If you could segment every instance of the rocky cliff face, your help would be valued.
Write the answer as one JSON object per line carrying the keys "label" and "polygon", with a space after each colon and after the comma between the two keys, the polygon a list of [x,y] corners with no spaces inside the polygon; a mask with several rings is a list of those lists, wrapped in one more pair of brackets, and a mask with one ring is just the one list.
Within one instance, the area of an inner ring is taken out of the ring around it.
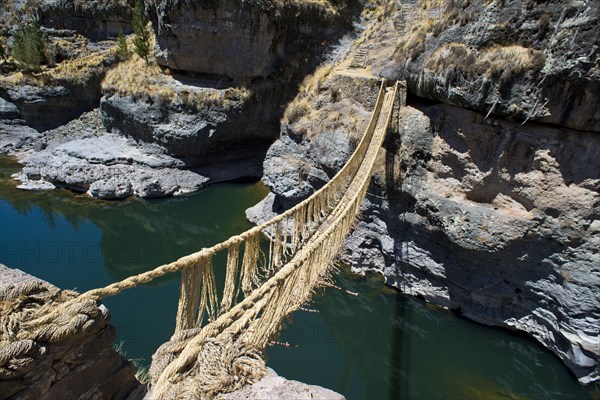
{"label": "rocky cliff face", "polygon": [[447,3],[432,1],[427,11],[417,7],[398,11],[394,18],[401,21],[404,17],[408,25],[406,33],[398,41],[392,62],[387,62],[382,75],[391,78],[407,79],[410,91],[420,96],[508,118],[523,120],[537,120],[587,131],[600,131],[600,107],[597,95],[600,91],[600,28],[597,22],[600,17],[600,3],[593,1],[539,1],[521,0],[508,2],[478,0],[457,2],[448,7]]}
{"label": "rocky cliff face", "polygon": [[382,175],[380,193],[385,193],[386,201],[371,197],[366,205],[367,213],[348,242],[349,259],[358,270],[374,269],[383,273],[388,283],[409,294],[421,296],[432,302],[460,310],[463,315],[482,323],[501,326],[529,333],[560,357],[583,383],[598,381],[598,328],[600,321],[600,253],[600,226],[598,220],[600,201],[599,157],[600,141],[596,134],[532,125],[525,127],[499,120],[484,120],[484,115],[449,106],[434,106],[421,111],[409,108],[403,111],[397,148],[390,146],[387,159],[389,164]]}
{"label": "rocky cliff face", "polygon": [[92,40],[103,40],[109,38],[116,38],[120,32],[127,34],[132,32],[131,22],[133,1],[125,0],[108,0],[100,2],[92,2],[77,0],[41,0],[39,8],[41,25],[60,31],[75,31]]}
{"label": "rocky cliff face", "polygon": [[[87,76],[80,80],[73,80],[69,79],[61,80],[50,79],[47,83],[33,82],[29,83],[23,82],[17,84],[5,83],[0,80],[0,96],[7,106],[18,110],[15,114],[11,115],[6,119],[20,120],[29,126],[41,132],[46,130],[53,129],[65,124],[79,116],[84,112],[92,110],[98,106],[101,95],[101,89],[100,84],[103,78],[105,70],[104,65],[100,65]],[[115,62],[115,56],[109,56],[106,61],[107,66]]]}
{"label": "rocky cliff face", "polygon": [[271,17],[252,6],[245,6],[236,1],[224,1],[217,7],[211,7],[213,4],[199,2],[188,5],[181,5],[170,11],[163,2],[156,2],[152,10],[156,10],[154,25],[161,28],[157,35],[157,60],[161,65],[174,69],[242,79],[268,75],[271,71],[278,50],[271,51],[275,36],[274,25]]}
{"label": "rocky cliff face", "polygon": [[305,3],[292,1],[281,3],[269,0],[240,2],[235,0],[202,1],[152,0],[148,5],[157,37],[156,59],[159,64],[172,69],[217,76],[223,76],[240,81],[271,75],[281,68],[300,52],[307,52],[309,43],[318,44],[334,35],[349,18],[347,6],[348,1],[326,1],[322,3]]}
{"label": "rocky cliff face", "polygon": [[[182,161],[182,165],[189,168],[231,163],[237,160],[257,159],[258,171],[253,175],[260,176],[260,160],[271,142],[276,131],[276,126],[268,123],[271,118],[272,106],[266,102],[261,104],[255,99],[239,99],[233,98],[192,110],[173,103],[161,103],[153,99],[137,99],[133,96],[106,93],[101,102],[101,107],[105,125],[109,130],[131,138],[141,143],[154,143],[165,149],[168,154]],[[226,96],[224,90],[217,95]]]}

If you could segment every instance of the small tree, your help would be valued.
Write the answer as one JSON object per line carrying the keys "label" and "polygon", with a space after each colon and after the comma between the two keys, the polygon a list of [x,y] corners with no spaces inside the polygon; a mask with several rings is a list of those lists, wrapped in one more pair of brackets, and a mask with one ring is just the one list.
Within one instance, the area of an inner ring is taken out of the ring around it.
{"label": "small tree", "polygon": [[133,15],[133,21],[132,23],[134,31],[134,47],[136,54],[148,62],[148,59],[150,47],[149,43],[150,39],[150,35],[147,26],[148,21],[145,14],[143,2],[142,0],[136,0]]}
{"label": "small tree", "polygon": [[45,45],[39,25],[33,17],[28,17],[19,22],[13,35],[12,56],[16,60],[17,64],[23,71],[28,72],[38,71],[42,63],[46,61]]}
{"label": "small tree", "polygon": [[129,57],[129,51],[128,47],[127,42],[122,32],[120,32],[117,39],[117,56],[121,59],[125,59]]}

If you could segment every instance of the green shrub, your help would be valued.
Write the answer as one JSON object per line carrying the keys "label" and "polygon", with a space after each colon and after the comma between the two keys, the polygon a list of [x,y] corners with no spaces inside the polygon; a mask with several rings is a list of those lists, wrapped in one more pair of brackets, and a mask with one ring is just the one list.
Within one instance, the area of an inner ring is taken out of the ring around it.
{"label": "green shrub", "polygon": [[41,64],[47,61],[45,50],[45,43],[38,23],[34,18],[28,17],[18,23],[13,35],[12,55],[20,69],[26,72],[34,72],[39,70]]}
{"label": "green shrub", "polygon": [[127,42],[122,32],[120,32],[117,39],[117,56],[121,59],[123,60],[128,58],[130,54],[129,51],[128,47]]}
{"label": "green shrub", "polygon": [[145,14],[143,2],[142,0],[136,0],[134,10],[132,23],[134,31],[134,47],[136,54],[147,62],[150,50],[150,34],[147,28],[148,21]]}

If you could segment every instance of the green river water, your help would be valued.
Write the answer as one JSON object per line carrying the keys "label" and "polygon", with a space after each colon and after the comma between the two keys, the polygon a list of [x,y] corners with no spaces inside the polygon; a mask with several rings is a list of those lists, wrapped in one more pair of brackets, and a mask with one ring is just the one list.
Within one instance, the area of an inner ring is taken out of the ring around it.
{"label": "green river water", "polygon": [[[341,287],[360,294],[356,297],[335,289],[321,290],[309,307],[318,313],[297,312],[282,333],[281,341],[290,343],[293,347],[273,347],[268,350],[268,365],[287,378],[323,386],[342,393],[349,399],[596,399],[599,392],[583,388],[556,357],[532,340],[503,330],[485,327],[386,288],[378,277],[358,278],[343,268],[336,280]],[[245,209],[261,200],[268,193],[262,184],[218,184],[191,196],[150,201],[135,199],[119,202],[100,202],[64,191],[30,192],[17,190],[8,176],[19,168],[13,160],[0,157],[0,262],[42,278],[60,287],[82,291],[102,286],[149,269],[223,240],[250,227],[244,216]],[[172,334],[179,288],[178,275],[174,274],[144,287],[134,289],[105,300],[118,331],[118,341],[127,357],[148,364],[153,351]]]}

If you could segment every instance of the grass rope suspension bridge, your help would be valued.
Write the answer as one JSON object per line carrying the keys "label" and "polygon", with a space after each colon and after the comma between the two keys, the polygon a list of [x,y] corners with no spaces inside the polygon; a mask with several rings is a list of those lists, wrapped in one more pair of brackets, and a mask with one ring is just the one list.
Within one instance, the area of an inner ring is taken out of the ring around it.
{"label": "grass rope suspension bridge", "polygon": [[[171,340],[159,348],[155,354],[150,372],[150,399],[212,398],[220,393],[234,390],[260,378],[266,372],[261,354],[271,340],[275,340],[285,319],[309,300],[315,288],[329,278],[334,260],[354,224],[370,182],[372,170],[383,142],[394,110],[399,84],[390,87],[383,81],[367,128],[355,151],[341,170],[323,187],[301,203],[271,220],[220,243],[149,271],[79,295],[65,291],[65,298],[56,300],[34,312],[4,312],[0,320],[0,344],[8,343],[0,354],[0,361],[15,359],[26,351],[29,342],[44,339],[55,342],[83,328],[81,315],[92,313],[97,301],[151,281],[166,274],[181,271],[181,287],[175,332]],[[226,251],[226,276],[222,295],[218,296],[213,264],[214,255]],[[263,251],[260,241],[269,238],[269,251]],[[0,293],[0,301],[15,299],[10,294]]]}

